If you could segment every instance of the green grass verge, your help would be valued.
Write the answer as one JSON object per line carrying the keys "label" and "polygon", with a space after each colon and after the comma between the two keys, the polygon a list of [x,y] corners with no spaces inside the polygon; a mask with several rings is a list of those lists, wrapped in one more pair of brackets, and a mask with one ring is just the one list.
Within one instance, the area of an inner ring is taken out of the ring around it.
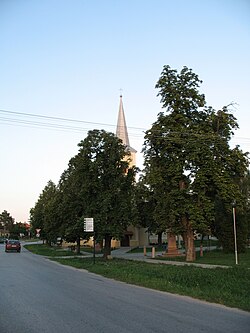
{"label": "green grass verge", "polygon": [[[201,263],[214,264],[232,266],[236,266],[235,261],[235,254],[233,253],[224,253],[223,251],[219,250],[215,250],[211,251],[205,251],[203,257],[200,257],[199,253],[197,254],[197,258],[196,262]],[[245,253],[242,253],[238,254],[238,266],[244,267],[246,268],[250,268],[250,249],[247,249]]]}
{"label": "green grass verge", "polygon": [[65,265],[72,266],[81,269],[85,269],[91,272],[110,278],[132,284],[154,289],[172,293],[189,296],[199,299],[221,304],[231,307],[235,307],[243,310],[250,311],[250,270],[245,265],[224,269],[219,268],[211,269],[207,269],[189,266],[179,266],[160,264],[151,264],[142,262],[119,259],[107,260],[97,257],[94,265],[93,258],[54,258],[60,250],[46,249],[43,245],[30,245],[25,247],[36,254],[47,255],[49,250],[51,254],[56,252],[56,255],[50,255],[51,259]]}
{"label": "green grass verge", "polygon": [[78,255],[74,252],[67,250],[69,249],[64,249],[66,250],[56,247],[52,247],[45,244],[32,244],[28,245],[24,245],[24,247],[33,253],[49,257],[71,256],[76,256]]}
{"label": "green grass verge", "polygon": [[[207,264],[216,265],[232,266],[236,266],[235,261],[235,254],[233,253],[225,253],[221,250],[213,250],[211,251],[204,251],[203,255],[201,258],[199,251],[195,254],[197,255],[195,263]],[[246,268],[250,268],[250,249],[247,249],[245,253],[242,253],[238,254],[238,266],[244,267]],[[171,257],[158,256],[154,259],[158,260],[177,261],[185,261],[185,257]]]}

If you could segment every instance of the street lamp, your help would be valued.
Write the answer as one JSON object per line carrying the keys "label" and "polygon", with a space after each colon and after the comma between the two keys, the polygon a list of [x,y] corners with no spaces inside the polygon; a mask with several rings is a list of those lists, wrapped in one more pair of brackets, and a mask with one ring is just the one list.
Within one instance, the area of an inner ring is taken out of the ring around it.
{"label": "street lamp", "polygon": [[236,214],[235,210],[236,206],[236,202],[235,199],[232,203],[233,211],[233,217],[234,233],[234,238],[235,254],[235,261],[236,265],[238,265],[238,261],[237,246],[236,228]]}

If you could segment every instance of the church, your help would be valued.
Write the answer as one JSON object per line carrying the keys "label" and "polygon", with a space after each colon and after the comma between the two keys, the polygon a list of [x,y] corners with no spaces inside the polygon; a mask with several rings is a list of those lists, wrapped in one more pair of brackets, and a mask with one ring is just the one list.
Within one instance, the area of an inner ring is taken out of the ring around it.
{"label": "church", "polygon": [[[142,247],[148,245],[149,241],[147,229],[139,226],[139,225],[136,226],[130,225],[125,232],[123,237],[121,241],[115,241],[111,246],[118,247],[122,246],[133,247]],[[123,105],[122,95],[120,95],[120,100],[119,107],[117,124],[116,131],[116,136],[121,139],[123,143],[126,147],[130,153],[130,166],[136,166],[136,155],[137,151],[133,148],[130,145],[128,133]]]}

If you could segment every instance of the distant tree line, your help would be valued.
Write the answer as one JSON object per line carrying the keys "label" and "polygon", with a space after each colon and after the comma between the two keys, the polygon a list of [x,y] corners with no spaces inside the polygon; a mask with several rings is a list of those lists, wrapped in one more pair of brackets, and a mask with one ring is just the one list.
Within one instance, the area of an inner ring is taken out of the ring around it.
{"label": "distant tree line", "polygon": [[25,223],[19,222],[15,222],[15,220],[6,209],[0,215],[0,233],[3,237],[8,238],[15,239],[19,239],[20,235],[26,236],[26,238],[29,234],[29,232],[26,227]]}
{"label": "distant tree line", "polygon": [[87,239],[92,235],[84,232],[83,223],[84,217],[94,217],[96,237],[99,241],[105,240],[105,256],[110,254],[112,238],[121,239],[129,224],[140,225],[159,235],[160,243],[162,233],[168,230],[175,234],[182,234],[185,244],[187,261],[195,261],[194,231],[204,235],[216,235],[225,251],[233,251],[234,247],[233,237],[232,202],[236,202],[238,250],[244,252],[249,234],[249,196],[250,182],[248,154],[243,152],[239,146],[231,148],[229,142],[238,126],[237,121],[230,110],[230,106],[225,106],[217,111],[206,105],[205,96],[198,91],[202,82],[192,70],[185,67],[179,72],[165,65],[156,86],[164,110],[158,114],[151,128],[146,131],[143,148],[144,160],[144,167],[137,182],[135,180],[138,169],[129,165],[129,151],[114,134],[101,130],[89,131],[87,137],[79,143],[79,153],[69,161],[68,167],[63,173],[57,185],[49,181],[30,212],[30,220],[33,229],[40,228],[42,237],[52,244],[59,237],[72,242],[76,242],[80,251],[80,239]]}

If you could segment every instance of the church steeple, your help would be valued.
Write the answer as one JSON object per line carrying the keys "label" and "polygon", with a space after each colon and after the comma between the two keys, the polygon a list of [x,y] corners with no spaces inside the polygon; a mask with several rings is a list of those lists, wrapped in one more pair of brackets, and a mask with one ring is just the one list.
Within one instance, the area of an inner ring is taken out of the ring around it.
{"label": "church steeple", "polygon": [[116,136],[120,139],[121,139],[126,148],[130,153],[129,163],[132,167],[133,164],[135,167],[136,163],[136,155],[137,151],[133,148],[130,146],[127,128],[124,111],[123,106],[122,95],[120,95],[120,100],[118,118],[116,132]]}
{"label": "church steeple", "polygon": [[124,111],[123,106],[122,95],[120,95],[120,100],[118,118],[116,132],[116,136],[122,140],[124,145],[125,145],[128,147],[130,147],[129,141],[127,128]]}

